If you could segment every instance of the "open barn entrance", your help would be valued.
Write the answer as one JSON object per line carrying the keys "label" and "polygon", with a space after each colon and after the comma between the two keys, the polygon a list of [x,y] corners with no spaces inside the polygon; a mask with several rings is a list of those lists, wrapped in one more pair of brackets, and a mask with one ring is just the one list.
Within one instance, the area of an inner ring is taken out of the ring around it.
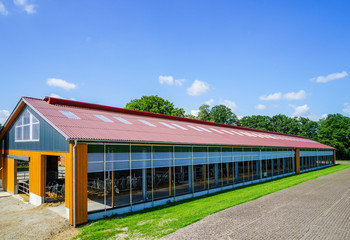
{"label": "open barn entrance", "polygon": [[65,195],[64,197],[65,191],[65,167],[61,165],[61,157],[57,156],[46,156],[45,159],[45,202],[60,201],[64,201]]}
{"label": "open barn entrance", "polygon": [[16,188],[16,194],[19,194],[25,200],[29,201],[29,161],[26,161],[16,160],[17,164],[16,163],[17,177],[17,184],[15,190]]}

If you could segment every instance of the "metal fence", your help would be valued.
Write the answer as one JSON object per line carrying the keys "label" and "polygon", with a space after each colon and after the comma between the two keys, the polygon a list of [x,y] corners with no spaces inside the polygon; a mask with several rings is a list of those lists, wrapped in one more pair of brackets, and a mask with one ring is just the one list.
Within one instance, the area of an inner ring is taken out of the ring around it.
{"label": "metal fence", "polygon": [[29,195],[29,180],[21,182],[18,182],[18,193],[20,193],[24,194]]}

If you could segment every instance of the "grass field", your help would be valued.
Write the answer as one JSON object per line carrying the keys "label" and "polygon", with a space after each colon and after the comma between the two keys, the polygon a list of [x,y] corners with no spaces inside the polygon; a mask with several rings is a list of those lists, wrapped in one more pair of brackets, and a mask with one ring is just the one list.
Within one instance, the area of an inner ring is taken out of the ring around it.
{"label": "grass field", "polygon": [[29,166],[18,166],[17,169],[17,171],[29,171]]}
{"label": "grass field", "polygon": [[168,204],[168,205],[133,213],[126,214],[92,222],[80,228],[80,234],[74,238],[91,239],[101,239],[121,237],[123,239],[137,239],[144,238],[146,239],[159,238],[195,222],[209,215],[239,204],[256,199],[268,194],[299,184],[303,182],[333,173],[350,167],[349,164],[342,164],[319,170],[283,178],[271,181],[222,192],[197,198],[186,200],[180,202]]}

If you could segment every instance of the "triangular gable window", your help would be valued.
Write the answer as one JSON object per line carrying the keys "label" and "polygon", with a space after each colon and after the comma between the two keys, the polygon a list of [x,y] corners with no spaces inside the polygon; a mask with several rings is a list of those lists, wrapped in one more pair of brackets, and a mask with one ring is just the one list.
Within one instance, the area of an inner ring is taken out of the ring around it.
{"label": "triangular gable window", "polygon": [[40,133],[40,123],[38,119],[36,118],[27,110],[16,123],[15,126],[15,142],[34,141],[39,141]]}

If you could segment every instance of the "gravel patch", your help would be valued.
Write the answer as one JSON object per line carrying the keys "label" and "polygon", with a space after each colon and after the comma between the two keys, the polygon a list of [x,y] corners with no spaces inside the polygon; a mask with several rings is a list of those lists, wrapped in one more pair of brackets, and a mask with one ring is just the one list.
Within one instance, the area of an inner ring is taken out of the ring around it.
{"label": "gravel patch", "polygon": [[[66,219],[47,209],[46,208],[45,204],[37,207],[33,205],[25,203],[11,196],[0,198],[0,239],[19,239],[23,240],[30,239],[52,239],[57,234],[71,229]],[[67,238],[59,238],[62,239],[69,239],[73,236],[67,236]]]}

